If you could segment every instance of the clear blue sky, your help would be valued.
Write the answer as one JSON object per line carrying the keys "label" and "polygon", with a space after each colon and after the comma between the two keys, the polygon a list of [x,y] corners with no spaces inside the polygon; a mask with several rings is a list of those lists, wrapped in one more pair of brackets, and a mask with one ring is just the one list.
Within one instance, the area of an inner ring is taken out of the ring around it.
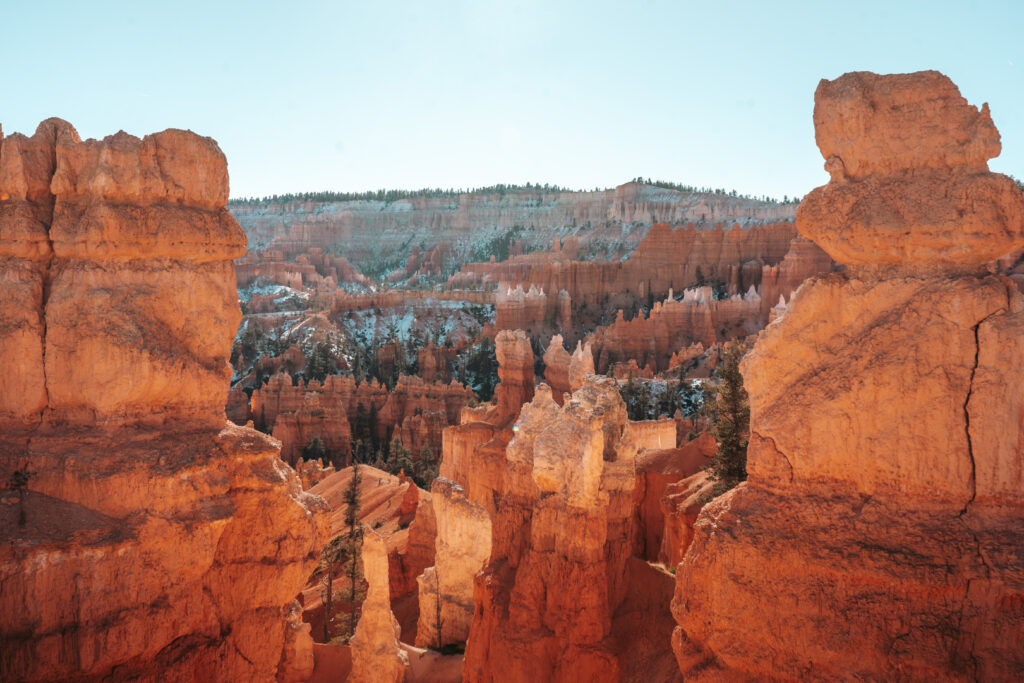
{"label": "clear blue sky", "polygon": [[53,115],[70,120],[84,137],[101,137],[123,129],[138,136],[170,127],[188,128],[217,139],[228,156],[233,197],[292,191],[476,186],[502,182],[547,182],[582,188],[613,186],[637,175],[775,196],[800,195],[827,180],[813,138],[811,116],[816,82],[852,70],[899,72],[935,68],[950,76],[973,105],[988,101],[1003,138],[1003,154],[991,167],[1024,177],[1024,1],[983,2],[715,2],[626,2],[534,0],[499,2],[276,1],[218,2],[5,2],[0,3],[2,83],[0,87],[0,121],[5,132],[32,132],[39,121]]}

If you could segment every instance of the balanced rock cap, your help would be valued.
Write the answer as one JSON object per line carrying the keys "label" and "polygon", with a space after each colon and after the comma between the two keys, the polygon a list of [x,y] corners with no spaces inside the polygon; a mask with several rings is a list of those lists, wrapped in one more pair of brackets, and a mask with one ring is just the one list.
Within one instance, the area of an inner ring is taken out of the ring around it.
{"label": "balanced rock cap", "polygon": [[831,177],[830,183],[809,193],[797,211],[797,230],[818,244],[840,263],[866,270],[901,273],[972,271],[1024,244],[1024,196],[1010,177],[988,171],[987,160],[1000,154],[1000,139],[986,104],[980,110],[966,102],[950,79],[934,70],[910,74],[878,75],[866,72],[848,73],[833,81],[822,80],[816,92],[814,118],[817,142]]}

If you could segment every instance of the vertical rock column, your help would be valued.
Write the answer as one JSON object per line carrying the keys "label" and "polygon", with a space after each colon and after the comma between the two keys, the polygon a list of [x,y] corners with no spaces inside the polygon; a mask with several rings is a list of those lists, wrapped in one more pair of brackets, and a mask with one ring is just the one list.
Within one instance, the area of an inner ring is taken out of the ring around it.
{"label": "vertical rock column", "polygon": [[39,425],[47,404],[47,397],[43,366],[45,327],[43,310],[52,251],[48,233],[53,219],[54,198],[49,188],[56,164],[55,151],[57,137],[63,135],[78,137],[70,125],[57,119],[50,119],[40,124],[32,138],[17,133],[5,138],[0,131],[0,285],[4,294],[0,301],[0,405],[0,426],[5,430],[27,430]]}
{"label": "vertical rock column", "polygon": [[1024,244],[1024,199],[1012,179],[988,171],[987,160],[1000,152],[999,136],[986,108],[970,107],[949,79],[936,72],[883,76],[856,72],[819,84],[814,115],[816,137],[832,181],[808,194],[797,213],[797,228],[848,269],[808,281],[798,290],[786,315],[763,332],[742,366],[752,410],[747,482],[702,509],[692,544],[677,571],[673,646],[686,679],[721,680],[729,672],[740,678],[907,680],[1015,680],[1024,676],[1024,561],[1020,552],[1024,511],[1024,300],[1009,279],[989,274],[984,264]]}
{"label": "vertical rock column", "polygon": [[388,557],[384,540],[375,531],[365,528],[360,555],[364,576],[368,585],[366,596],[361,608],[361,615],[351,643],[352,655],[352,670],[348,680],[352,683],[400,683],[405,679],[409,666],[408,655],[400,648],[399,637],[401,629],[391,609],[389,596]]}
{"label": "vertical rock column", "polygon": [[[443,452],[440,475],[430,489],[437,523],[435,566],[427,569],[419,578],[419,616],[416,644],[422,646],[460,644],[466,641],[473,617],[474,605],[473,578],[491,556],[492,522],[505,480],[505,448],[514,435],[513,426],[524,403],[534,396],[534,360],[530,342],[522,331],[501,331],[495,340],[500,379],[494,404],[479,411],[464,411],[463,424],[445,429],[442,436]],[[437,612],[439,600],[441,609],[441,634],[439,639]]]}

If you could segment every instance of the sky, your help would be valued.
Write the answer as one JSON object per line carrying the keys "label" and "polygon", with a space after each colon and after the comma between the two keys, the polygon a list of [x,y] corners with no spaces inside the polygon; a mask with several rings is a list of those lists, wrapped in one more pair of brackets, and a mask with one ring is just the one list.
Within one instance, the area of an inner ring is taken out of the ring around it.
{"label": "sky", "polygon": [[819,80],[858,70],[892,73],[936,68],[951,77],[971,104],[989,103],[1003,140],[1003,155],[990,163],[991,169],[1024,178],[1024,5],[1022,1],[747,2],[510,0],[506,2],[348,1],[144,2],[0,0],[0,65],[0,123],[4,131],[31,134],[40,120],[56,115],[71,122],[83,137],[101,138],[121,130],[140,136],[174,126],[216,138],[228,158],[232,197],[326,190],[359,191],[383,188],[470,187],[502,183],[550,183],[580,189],[613,187],[637,176],[775,197],[798,196],[828,181],[812,133],[813,94]]}

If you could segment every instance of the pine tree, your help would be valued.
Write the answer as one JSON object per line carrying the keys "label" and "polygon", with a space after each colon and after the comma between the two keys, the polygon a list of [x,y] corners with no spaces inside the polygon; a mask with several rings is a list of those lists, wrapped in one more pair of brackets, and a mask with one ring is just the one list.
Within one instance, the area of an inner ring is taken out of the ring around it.
{"label": "pine tree", "polygon": [[413,476],[413,465],[411,459],[411,451],[403,444],[397,430],[389,444],[388,471],[392,474],[398,474],[403,470],[408,476]]}
{"label": "pine tree", "polygon": [[713,419],[714,424],[712,432],[718,443],[718,448],[708,468],[714,482],[714,495],[720,495],[746,479],[746,456],[749,437],[749,410],[748,399],[739,366],[746,349],[742,343],[735,341],[727,346],[723,357],[715,372],[720,382],[714,390]]}
{"label": "pine tree", "polygon": [[304,447],[302,454],[302,459],[308,461],[312,461],[324,459],[327,454],[322,440],[320,436],[314,436],[312,440]]}
{"label": "pine tree", "polygon": [[344,502],[346,506],[344,520],[347,530],[347,536],[346,540],[348,548],[350,590],[349,591],[349,601],[351,608],[349,624],[348,637],[354,636],[357,618],[356,605],[357,582],[359,571],[359,564],[362,535],[362,526],[359,519],[360,506],[359,491],[361,476],[358,464],[353,464],[352,469],[352,475],[344,496]]}

